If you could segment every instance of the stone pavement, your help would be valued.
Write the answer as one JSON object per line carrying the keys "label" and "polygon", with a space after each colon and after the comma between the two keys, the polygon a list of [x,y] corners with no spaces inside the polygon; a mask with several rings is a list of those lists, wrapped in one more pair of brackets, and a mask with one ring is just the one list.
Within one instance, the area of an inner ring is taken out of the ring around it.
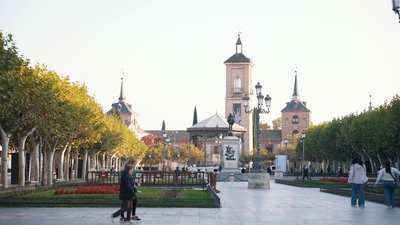
{"label": "stone pavement", "polygon": [[[364,208],[350,206],[350,198],[321,192],[316,188],[300,188],[275,183],[271,179],[271,189],[267,190],[253,189],[247,189],[247,182],[221,182],[217,184],[220,193],[222,208],[137,208],[137,214],[142,217],[142,221],[135,221],[134,224],[162,225],[214,225],[227,224],[231,225],[264,224],[302,224],[307,225],[322,224],[326,225],[331,224],[400,224],[400,208],[386,208],[385,204],[374,203],[367,200]],[[117,208],[0,208],[0,225],[18,224],[41,225],[56,225],[111,224],[110,213],[117,211]],[[117,219],[114,224],[120,224]]]}

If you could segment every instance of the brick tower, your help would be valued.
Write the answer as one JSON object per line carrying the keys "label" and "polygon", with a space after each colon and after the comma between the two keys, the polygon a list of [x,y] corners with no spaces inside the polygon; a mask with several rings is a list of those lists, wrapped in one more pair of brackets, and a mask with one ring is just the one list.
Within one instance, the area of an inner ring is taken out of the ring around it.
{"label": "brick tower", "polygon": [[252,114],[246,114],[244,110],[243,102],[242,98],[247,94],[250,98],[249,105],[249,109],[252,109],[252,99],[251,95],[253,95],[252,84],[252,72],[253,64],[250,59],[243,55],[242,50],[242,44],[239,33],[236,45],[236,53],[223,63],[226,65],[226,84],[225,107],[225,117],[226,119],[231,112],[235,119],[235,123],[239,124],[247,129],[247,131],[244,136],[243,144],[242,148],[247,155],[253,149],[252,120]]}

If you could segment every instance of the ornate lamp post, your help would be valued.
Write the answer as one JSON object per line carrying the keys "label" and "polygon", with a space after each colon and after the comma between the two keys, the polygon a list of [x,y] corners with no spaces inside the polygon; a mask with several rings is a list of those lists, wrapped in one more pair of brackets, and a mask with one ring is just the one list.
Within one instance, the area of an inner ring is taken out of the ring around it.
{"label": "ornate lamp post", "polygon": [[165,171],[165,145],[167,144],[165,144],[167,140],[167,135],[166,131],[163,131],[163,145],[164,147],[163,151],[164,149],[163,153],[164,152],[163,156],[164,154],[163,161],[163,171]]}
{"label": "ornate lamp post", "polygon": [[149,170],[151,173],[151,152],[149,155]]}
{"label": "ornate lamp post", "polygon": [[399,24],[400,22],[400,0],[392,0],[392,10],[396,13],[394,14],[398,14],[399,16]]}
{"label": "ornate lamp post", "polygon": [[264,97],[261,92],[262,86],[259,82],[258,82],[256,86],[255,85],[257,97],[257,106],[252,109],[248,110],[247,109],[249,106],[249,102],[250,98],[246,94],[243,98],[243,104],[245,108],[245,112],[249,114],[252,113],[256,114],[257,122],[256,120],[257,128],[257,155],[254,163],[253,164],[253,169],[260,169],[265,167],[263,163],[262,164],[262,159],[260,155],[260,123],[260,114],[265,113],[270,113],[269,109],[271,105],[271,98],[268,94],[265,98],[265,102],[267,109],[268,110],[264,110],[262,107],[264,99]]}
{"label": "ornate lamp post", "polygon": [[303,144],[303,165],[305,163],[304,152],[305,146],[304,148],[305,144],[304,146],[305,141],[306,133],[303,129],[303,131],[301,133]]}
{"label": "ornate lamp post", "polygon": [[288,139],[286,136],[284,140],[285,146],[286,160],[286,172],[288,172],[288,164],[287,161],[288,163],[288,158],[286,157],[288,157],[287,153],[287,149]]}

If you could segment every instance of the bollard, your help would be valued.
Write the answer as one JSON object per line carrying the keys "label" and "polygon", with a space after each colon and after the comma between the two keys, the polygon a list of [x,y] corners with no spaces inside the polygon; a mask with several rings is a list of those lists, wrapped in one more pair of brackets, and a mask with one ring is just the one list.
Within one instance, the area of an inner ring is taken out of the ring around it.
{"label": "bollard", "polygon": [[234,182],[234,174],[232,173],[228,176],[230,176],[229,180],[230,182]]}

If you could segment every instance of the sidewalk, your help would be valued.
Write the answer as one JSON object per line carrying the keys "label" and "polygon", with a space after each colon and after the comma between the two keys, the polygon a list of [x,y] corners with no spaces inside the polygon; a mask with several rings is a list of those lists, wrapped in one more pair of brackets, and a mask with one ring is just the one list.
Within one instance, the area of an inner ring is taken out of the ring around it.
{"label": "sidewalk", "polygon": [[[222,208],[137,208],[137,214],[143,219],[133,224],[159,225],[163,224],[176,225],[214,225],[227,224],[231,225],[264,224],[302,224],[306,225],[353,224],[398,224],[400,220],[400,208],[389,209],[383,204],[367,201],[364,208],[350,206],[350,198],[320,192],[318,188],[301,188],[278,184],[271,180],[271,189],[267,190],[255,189],[247,189],[247,182],[219,182],[216,187],[222,192],[218,195],[221,197]],[[111,224],[110,213],[117,211],[117,208],[0,208],[0,224],[4,225],[19,224],[41,225],[54,224],[60,225],[97,224]],[[120,224],[117,217],[114,224]]]}

